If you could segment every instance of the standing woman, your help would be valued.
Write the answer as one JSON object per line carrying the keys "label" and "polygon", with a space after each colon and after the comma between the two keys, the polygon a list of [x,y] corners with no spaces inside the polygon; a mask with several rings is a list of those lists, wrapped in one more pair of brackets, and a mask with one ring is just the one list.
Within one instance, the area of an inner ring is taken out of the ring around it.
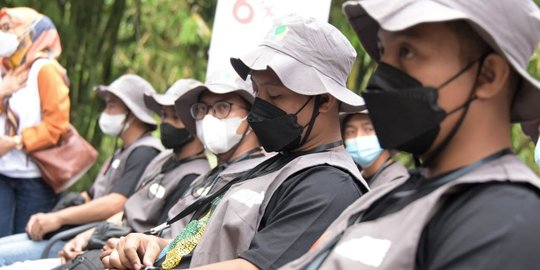
{"label": "standing woman", "polygon": [[56,60],[61,52],[60,40],[54,24],[49,18],[29,8],[0,8],[0,56],[2,72],[4,79],[0,85],[1,109],[0,127],[0,237],[23,232],[30,216],[36,213],[50,211],[57,200],[55,192],[43,180],[37,166],[26,153],[56,144],[68,127],[70,104],[66,73]]}

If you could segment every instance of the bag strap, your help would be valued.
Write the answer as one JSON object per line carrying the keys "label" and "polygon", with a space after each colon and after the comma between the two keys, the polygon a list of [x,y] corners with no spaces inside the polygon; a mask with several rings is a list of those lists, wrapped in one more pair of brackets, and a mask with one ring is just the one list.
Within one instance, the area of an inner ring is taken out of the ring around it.
{"label": "bag strap", "polygon": [[11,136],[15,136],[19,127],[19,118],[18,116],[12,109],[9,102],[8,98],[5,105],[6,120],[5,125],[5,135]]}

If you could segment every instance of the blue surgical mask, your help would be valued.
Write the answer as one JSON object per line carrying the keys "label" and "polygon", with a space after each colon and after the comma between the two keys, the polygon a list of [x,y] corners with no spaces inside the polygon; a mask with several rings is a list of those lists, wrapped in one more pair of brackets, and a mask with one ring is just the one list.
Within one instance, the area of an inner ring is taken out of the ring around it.
{"label": "blue surgical mask", "polygon": [[378,139],[374,134],[370,136],[361,136],[351,139],[345,140],[346,149],[352,157],[354,161],[358,164],[363,167],[368,167],[373,164],[378,157],[379,157],[383,150],[380,145]]}
{"label": "blue surgical mask", "polygon": [[535,161],[538,166],[540,166],[540,136],[536,144],[535,151]]}

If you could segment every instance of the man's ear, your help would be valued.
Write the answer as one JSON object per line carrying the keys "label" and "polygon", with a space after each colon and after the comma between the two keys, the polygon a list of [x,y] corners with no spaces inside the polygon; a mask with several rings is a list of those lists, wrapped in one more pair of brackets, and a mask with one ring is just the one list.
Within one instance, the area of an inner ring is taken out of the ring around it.
{"label": "man's ear", "polygon": [[508,81],[510,77],[511,70],[509,62],[497,53],[490,53],[485,59],[482,66],[478,79],[477,86],[475,94],[478,99],[489,99],[497,95],[503,91],[508,85]]}
{"label": "man's ear", "polygon": [[319,112],[321,113],[325,113],[331,110],[332,110],[335,106],[337,109],[338,103],[337,99],[329,94],[322,94],[321,96],[321,100],[319,108]]}

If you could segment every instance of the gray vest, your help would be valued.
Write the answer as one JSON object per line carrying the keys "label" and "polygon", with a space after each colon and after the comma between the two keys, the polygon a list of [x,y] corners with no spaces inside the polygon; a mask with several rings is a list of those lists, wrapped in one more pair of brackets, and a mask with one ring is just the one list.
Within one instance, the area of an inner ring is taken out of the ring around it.
{"label": "gray vest", "polygon": [[[294,159],[277,171],[233,185],[222,198],[211,217],[202,238],[193,253],[190,268],[233,259],[237,258],[240,253],[248,249],[257,231],[266,208],[272,196],[282,183],[295,173],[308,168],[326,164],[347,171],[352,175],[367,189],[367,185],[347,151],[340,150],[308,154]],[[224,179],[232,180],[234,176],[224,176]]]}
{"label": "gray vest", "polygon": [[404,182],[404,180],[394,181],[371,191],[352,205],[331,225],[312,250],[297,260],[280,269],[299,269],[306,265],[339,233],[345,232],[343,236],[319,269],[366,269],[411,270],[415,269],[416,253],[423,230],[444,200],[444,196],[456,192],[470,184],[501,182],[528,183],[540,190],[540,184],[536,175],[514,155],[507,155],[482,166],[474,171],[445,184],[423,197],[408,205],[398,212],[367,222],[357,223],[347,227],[350,217],[361,211],[365,210],[380,198]]}
{"label": "gray vest", "polygon": [[143,174],[134,194],[127,200],[124,209],[124,218],[127,225],[137,232],[144,232],[158,224],[164,206],[170,194],[174,194],[174,190],[185,176],[192,174],[202,175],[209,171],[210,167],[207,159],[195,159],[179,165],[165,174],[161,173],[162,166],[168,160],[175,155],[171,149],[163,152],[154,158],[147,167]]}
{"label": "gray vest", "polygon": [[369,184],[370,188],[373,189],[377,187],[396,180],[403,179],[408,179],[409,175],[408,171],[404,166],[397,162],[393,162],[389,165],[388,165],[375,175],[374,175]]}
{"label": "gray vest", "polygon": [[[163,150],[160,140],[149,135],[145,135],[134,142],[126,148],[122,150],[117,150],[113,156],[115,156],[115,160],[111,160],[112,156],[105,162],[94,182],[92,187],[93,195],[93,199],[98,198],[108,194],[114,185],[117,179],[118,179],[123,175],[127,159],[133,150],[140,146],[150,146],[160,151]],[[107,172],[108,165],[110,167]]]}
{"label": "gray vest", "polygon": [[[208,175],[202,175],[193,181],[190,187],[186,192],[186,195],[177,202],[170,210],[168,214],[168,218],[171,219],[202,196],[212,192],[213,191],[218,190],[235,177],[256,166],[269,157],[261,157],[251,158],[233,163],[224,169],[218,176],[214,185],[205,189],[203,187],[202,183],[206,182]],[[190,220],[192,215],[188,215],[188,216],[171,225],[171,228],[166,230],[162,233],[162,238],[174,238],[180,233]]]}

